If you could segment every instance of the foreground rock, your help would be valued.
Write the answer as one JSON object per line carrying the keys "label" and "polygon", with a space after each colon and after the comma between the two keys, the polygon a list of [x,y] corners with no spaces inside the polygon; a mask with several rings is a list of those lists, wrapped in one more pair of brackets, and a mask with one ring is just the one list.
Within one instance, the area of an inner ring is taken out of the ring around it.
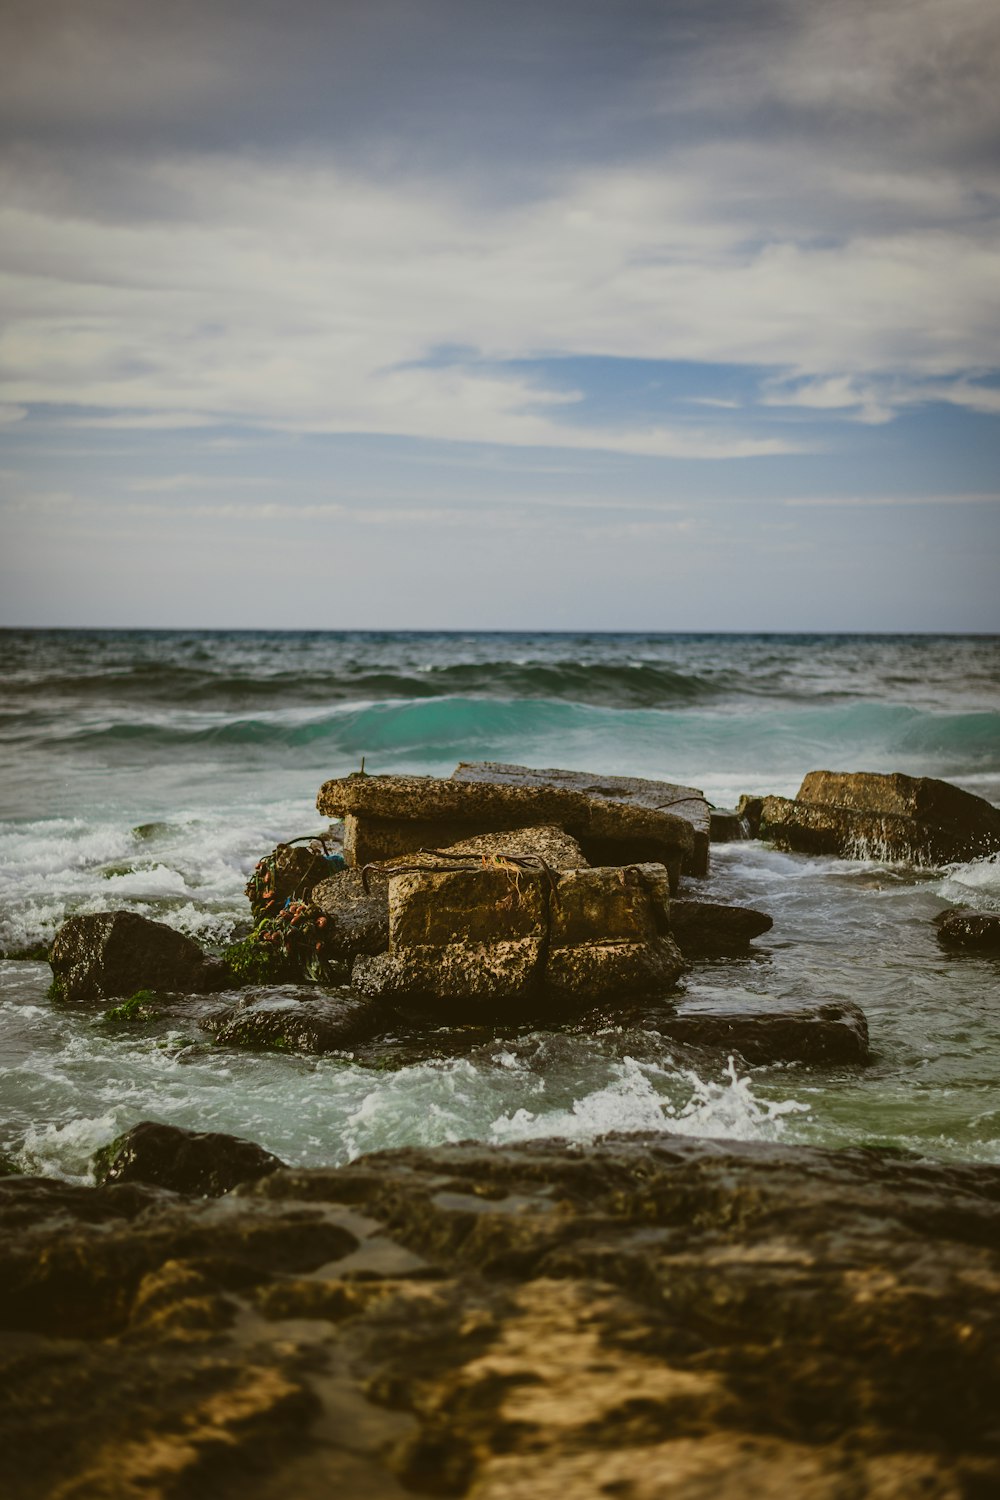
{"label": "foreground rock", "polygon": [[[688,823],[694,840],[682,866],[684,873],[702,878],[708,874],[711,830],[711,809],[703,793],[695,788],[655,780],[549,768],[540,770],[512,764],[485,762],[477,763],[461,762],[451,780],[498,786],[552,788],[575,792],[587,797],[657,812],[667,811]],[[593,863],[615,863],[613,859],[595,857]]]}
{"label": "foreground rock", "polygon": [[805,777],[795,800],[777,797],[741,800],[740,812],[748,817],[759,836],[783,850],[852,858],[899,860],[935,866],[968,860],[1000,851],[1000,811],[989,803],[943,781],[896,774],[813,772]]}
{"label": "foreground rock", "polygon": [[127,997],[141,990],[174,991],[202,993],[220,989],[232,980],[221,962],[207,958],[197,944],[172,928],[125,911],[110,913],[75,917],[66,922],[55,937],[49,956],[54,975],[53,989],[60,1000],[74,1004],[94,1003],[111,998]]}
{"label": "foreground rock", "polygon": [[593,1003],[624,994],[636,999],[670,990],[685,964],[669,933],[667,876],[661,864],[613,869],[577,869],[560,873],[516,866],[432,871],[417,868],[389,878],[389,948],[385,954],[355,960],[351,984],[362,994],[391,1002],[411,1001],[465,1005],[471,1018],[485,1008],[494,1013],[533,1011],[539,1017],[549,1009]]}
{"label": "foreground rock", "polygon": [[1000,1491],[1000,1168],[900,1160],[865,1151],[830,1152],[657,1137],[610,1139],[589,1150],[549,1141],[496,1150],[474,1145],[381,1154],[338,1170],[279,1170],[226,1200],[189,1203],[133,1183],[92,1190],[35,1178],[0,1181],[0,1461],[0,1489],[11,1500],[97,1495],[256,1500],[466,1495],[475,1500],[588,1500],[592,1497],[844,1500],[984,1497]]}
{"label": "foreground rock", "polygon": [[937,923],[937,934],[939,942],[945,947],[966,949],[990,953],[1000,953],[1000,914],[965,911],[955,909],[942,914]]}
{"label": "foreground rock", "polygon": [[280,1159],[249,1141],[218,1132],[195,1132],[155,1122],[141,1122],[96,1153],[93,1159],[95,1180],[99,1186],[118,1182],[144,1183],[186,1194],[220,1196],[241,1183],[255,1180],[283,1166]]}
{"label": "foreground rock", "polygon": [[672,887],[676,885],[682,866],[695,857],[695,833],[690,822],[673,811],[605,797],[569,787],[486,781],[442,780],[430,777],[354,775],[324,783],[316,801],[320,813],[345,818],[344,851],[348,864],[357,867],[421,849],[445,847],[472,836],[541,824],[555,824],[577,840],[588,862],[607,865],[659,861],[670,871]]}

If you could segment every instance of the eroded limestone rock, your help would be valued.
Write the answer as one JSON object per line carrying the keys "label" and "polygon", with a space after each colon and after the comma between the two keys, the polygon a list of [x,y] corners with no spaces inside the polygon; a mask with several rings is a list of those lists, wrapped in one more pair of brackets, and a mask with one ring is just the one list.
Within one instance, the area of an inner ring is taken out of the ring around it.
{"label": "eroded limestone rock", "polygon": [[478,834],[553,823],[572,835],[579,843],[587,860],[619,864],[650,861],[664,862],[675,883],[682,864],[694,856],[695,836],[691,823],[675,812],[552,785],[525,785],[412,776],[363,776],[327,781],[320,790],[316,806],[325,814],[345,817],[344,851],[349,865],[361,866],[424,848],[441,848]]}
{"label": "eroded limestone rock", "polygon": [[495,1149],[478,1144],[383,1153],[339,1169],[281,1169],[221,1200],[185,1201],[135,1183],[88,1189],[41,1179],[0,1180],[0,1491],[15,1500],[154,1494],[165,1500],[270,1500],[338,1495],[397,1500],[411,1493],[574,1500],[613,1494],[644,1500],[755,1496],[816,1500],[984,1497],[1000,1490],[1000,1169],[992,1165],[934,1164],[864,1150],[831,1151],[646,1135],[581,1147],[553,1140]]}
{"label": "eroded limestone rock", "polygon": [[669,885],[664,868],[658,865],[571,870],[560,873],[516,866],[442,871],[412,870],[389,879],[389,951],[374,958],[357,959],[351,981],[362,994],[397,1001],[422,1000],[524,1007],[530,1003],[592,1003],[625,993],[636,998],[672,987],[685,965],[668,932]]}
{"label": "eroded limestone rock", "polygon": [[127,997],[141,990],[205,992],[224,988],[231,980],[223,964],[206,956],[195,942],[170,927],[129,912],[119,911],[110,913],[79,916],[69,919],[56,935],[49,956],[54,975],[54,991],[63,1002],[74,1004],[98,1003],[111,998]]}
{"label": "eroded limestone rock", "polygon": [[760,837],[785,850],[853,858],[896,859],[935,866],[974,858],[1000,850],[1000,811],[989,803],[947,783],[931,778],[915,778],[899,774],[813,772],[805,776],[796,799],[773,797],[742,800],[739,811],[754,819]]}
{"label": "eroded limestone rock", "polygon": [[781,1062],[800,1062],[813,1065],[864,1064],[870,1060],[868,1021],[860,1007],[851,1002],[793,1006],[759,1001],[753,1008],[728,1005],[723,1001],[692,1000],[682,1000],[674,1011],[657,1018],[655,1025],[663,1036],[703,1049],[735,1054],[753,1066]]}
{"label": "eroded limestone rock", "polygon": [[[588,797],[655,811],[667,811],[689,823],[694,842],[684,858],[683,872],[700,878],[708,874],[710,831],[710,807],[703,793],[698,789],[656,780],[549,768],[540,770],[512,764],[486,762],[478,763],[461,762],[453,775],[452,780],[501,786],[545,788],[549,787],[576,792]],[[625,862],[607,857],[607,849],[594,848],[593,864],[608,864]]]}

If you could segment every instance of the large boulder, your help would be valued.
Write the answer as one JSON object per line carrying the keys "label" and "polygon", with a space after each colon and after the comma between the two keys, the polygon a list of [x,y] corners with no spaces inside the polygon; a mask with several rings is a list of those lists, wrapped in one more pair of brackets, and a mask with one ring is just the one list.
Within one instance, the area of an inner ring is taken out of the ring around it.
{"label": "large boulder", "polygon": [[556,872],[511,864],[468,869],[434,870],[415,868],[391,877],[389,885],[389,952],[355,961],[351,982],[363,994],[396,1001],[467,1002],[505,1011],[535,1006],[593,1003],[628,992],[633,998],[670,989],[685,965],[668,932],[669,885],[664,867],[658,864]]}
{"label": "large boulder", "polygon": [[796,798],[744,799],[740,810],[754,819],[759,836],[784,850],[844,857],[901,860],[935,866],[967,860],[1000,851],[1000,810],[984,800],[940,780],[891,774],[814,771],[805,776]]}
{"label": "large boulder", "polygon": [[662,864],[566,871],[550,893],[548,942],[543,981],[547,993],[574,1004],[597,1004],[627,995],[632,1001],[672,990],[686,965],[669,931],[669,884]]}
{"label": "large boulder", "polygon": [[430,777],[354,775],[323,784],[316,805],[325,814],[345,818],[344,854],[349,865],[358,867],[425,848],[442,848],[481,833],[492,833],[540,824],[554,824],[575,837],[588,861],[612,864],[657,861],[665,864],[675,885],[682,866],[695,857],[695,833],[690,822],[673,810],[616,800],[569,787],[484,781],[444,780]]}
{"label": "large boulder", "polygon": [[75,1004],[93,1003],[112,998],[129,996],[142,989],[202,993],[224,988],[230,980],[223,963],[207,958],[197,944],[172,928],[130,912],[118,911],[110,913],[79,916],[69,919],[57,933],[50,952],[54,993],[63,1002]]}
{"label": "large boulder", "polygon": [[166,1188],[176,1192],[219,1197],[240,1183],[255,1180],[284,1166],[280,1159],[250,1141],[219,1132],[198,1132],[144,1120],[95,1153],[93,1160],[95,1180],[99,1186],[112,1183],[137,1182]]}
{"label": "large boulder", "polygon": [[[452,776],[452,780],[502,786],[563,789],[588,797],[656,812],[668,811],[690,825],[693,842],[683,861],[682,872],[698,877],[707,876],[711,833],[711,808],[703,793],[699,789],[657,780],[549,768],[535,769],[513,764],[485,762],[473,763],[461,762]],[[623,862],[606,856],[609,851],[592,845],[593,864],[610,864]]]}

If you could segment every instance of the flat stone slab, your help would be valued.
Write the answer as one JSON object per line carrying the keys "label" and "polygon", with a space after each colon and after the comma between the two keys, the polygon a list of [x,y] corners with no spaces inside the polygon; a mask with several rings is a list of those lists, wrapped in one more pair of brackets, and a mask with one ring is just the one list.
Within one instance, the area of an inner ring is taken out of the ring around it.
{"label": "flat stone slab", "polygon": [[220,1200],[183,1197],[135,1182],[97,1188],[39,1178],[0,1179],[0,1493],[12,1500],[135,1495],[253,1500],[404,1500],[405,1495],[476,1496],[478,1500],[735,1500],[983,1500],[1000,1493],[1000,1166],[910,1159],[903,1154],[685,1138],[665,1131],[583,1145],[563,1139],[386,1151],[342,1167],[277,1169]]}
{"label": "flat stone slab", "polygon": [[750,908],[686,899],[676,899],[670,902],[670,930],[681,951],[687,956],[698,954],[737,954],[745,951],[753,939],[771,929],[774,921],[769,915]]}
{"label": "flat stone slab", "polygon": [[690,821],[675,811],[603,797],[567,787],[524,785],[411,776],[353,776],[325,782],[318,795],[317,806],[324,815],[345,817],[344,853],[349,864],[357,866],[426,847],[442,847],[474,835],[552,823],[573,835],[592,864],[623,864],[657,860],[676,868],[695,860],[695,831]]}
{"label": "flat stone slab", "polygon": [[695,842],[683,865],[684,873],[703,878],[708,872],[711,809],[702,791],[694,788],[657,780],[564,770],[556,768],[536,769],[513,764],[485,762],[471,763],[461,762],[453,774],[452,780],[489,785],[563,789],[587,796],[655,811],[668,811],[690,824]]}
{"label": "flat stone slab", "polygon": [[673,1015],[656,1016],[656,1026],[662,1035],[694,1046],[738,1053],[753,1065],[794,1061],[814,1064],[867,1063],[870,1059],[868,1024],[862,1009],[850,1002],[797,1007],[762,1001],[758,1008],[739,1007],[722,999],[713,1002],[700,997],[681,1001]]}

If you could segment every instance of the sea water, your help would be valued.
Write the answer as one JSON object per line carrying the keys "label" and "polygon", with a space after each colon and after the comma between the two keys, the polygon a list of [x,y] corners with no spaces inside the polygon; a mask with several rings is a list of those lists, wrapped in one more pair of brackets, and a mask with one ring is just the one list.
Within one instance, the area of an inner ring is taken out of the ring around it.
{"label": "sea water", "polygon": [[[792,795],[808,769],[892,771],[939,776],[1000,804],[1000,638],[573,634],[0,631],[0,951],[48,941],[68,915],[125,908],[167,923],[209,945],[223,944],[249,915],[242,887],[256,860],[279,840],[322,829],[314,804],[320,782],[356,769],[448,775],[459,760],[487,759],[665,779],[701,787],[716,806],[732,806],[741,793]],[[742,1066],[689,1053],[644,1026],[608,1026],[591,1035],[536,1030],[386,1072],[342,1055],[315,1057],[243,1052],[218,1045],[192,1024],[109,1025],[98,1012],[57,1007],[47,998],[48,964],[19,958],[0,961],[0,1149],[21,1170],[86,1180],[92,1151],[142,1118],[253,1138],[291,1163],[337,1163],[376,1148],[474,1138],[499,1143],[555,1134],[585,1142],[607,1131],[638,1129],[752,1139],[893,1146],[940,1158],[1000,1161],[1000,960],[941,950],[932,919],[951,904],[1000,911],[1000,858],[987,858],[938,869],[791,855],[754,842],[712,846],[712,872],[693,894],[768,910],[775,924],[747,957],[699,964],[684,980],[686,993],[757,1007],[790,1002],[857,1001],[869,1017],[874,1060],[869,1067]]]}

